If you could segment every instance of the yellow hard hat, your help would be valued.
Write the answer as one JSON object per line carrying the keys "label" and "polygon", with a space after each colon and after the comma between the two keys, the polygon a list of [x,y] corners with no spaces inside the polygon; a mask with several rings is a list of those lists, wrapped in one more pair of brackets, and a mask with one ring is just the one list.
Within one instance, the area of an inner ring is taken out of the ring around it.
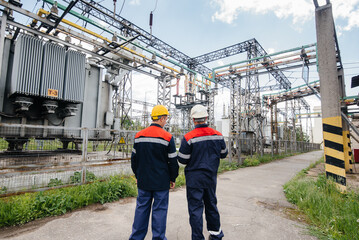
{"label": "yellow hard hat", "polygon": [[153,107],[152,111],[151,116],[153,120],[157,120],[159,116],[167,115],[168,117],[169,113],[168,110],[165,106],[161,105],[155,105],[157,106]]}

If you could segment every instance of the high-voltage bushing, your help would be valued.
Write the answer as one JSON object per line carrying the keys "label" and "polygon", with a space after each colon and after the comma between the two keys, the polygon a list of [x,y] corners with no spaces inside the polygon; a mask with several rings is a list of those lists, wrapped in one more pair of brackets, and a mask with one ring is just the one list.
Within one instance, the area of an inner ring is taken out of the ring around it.
{"label": "high-voltage bushing", "polygon": [[45,100],[42,104],[43,111],[41,112],[44,114],[54,114],[56,109],[58,108],[58,103],[55,101],[49,100]]}
{"label": "high-voltage bushing", "polygon": [[76,114],[77,109],[78,109],[76,104],[67,103],[65,107],[63,107],[59,115],[60,115],[61,118],[69,117],[71,116],[75,116]]}
{"label": "high-voltage bushing", "polygon": [[17,98],[16,96],[14,103],[16,106],[15,112],[21,112],[28,111],[30,106],[33,104],[33,99],[28,97],[26,97],[18,96]]}

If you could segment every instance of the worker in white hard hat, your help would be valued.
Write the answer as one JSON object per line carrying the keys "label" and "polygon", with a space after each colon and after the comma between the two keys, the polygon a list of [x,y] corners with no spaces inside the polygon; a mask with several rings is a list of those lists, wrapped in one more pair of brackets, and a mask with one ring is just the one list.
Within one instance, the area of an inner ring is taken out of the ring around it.
{"label": "worker in white hard hat", "polygon": [[132,233],[129,240],[142,240],[146,237],[149,221],[149,217],[152,209],[152,233],[153,239],[167,239],[165,235],[169,197],[169,189],[175,187],[175,181],[178,175],[178,166],[176,149],[174,139],[171,134],[163,129],[169,115],[168,109],[162,105],[156,105],[152,110],[151,117],[153,122],[149,127],[137,133],[136,135],[131,157],[131,167],[137,180],[138,193],[134,221],[132,228]]}
{"label": "worker in white hard hat", "polygon": [[225,158],[228,153],[224,139],[221,133],[209,127],[207,123],[208,114],[206,108],[201,105],[195,105],[191,110],[191,118],[195,126],[195,129],[187,133],[182,140],[178,155],[179,162],[186,165],[185,170],[187,199],[190,222],[192,230],[192,240],[204,240],[203,231],[203,208],[205,209],[205,213],[207,224],[207,230],[210,232],[209,239],[222,239],[224,235],[220,225],[220,216],[217,207],[216,189],[218,168],[220,162],[220,158]]}

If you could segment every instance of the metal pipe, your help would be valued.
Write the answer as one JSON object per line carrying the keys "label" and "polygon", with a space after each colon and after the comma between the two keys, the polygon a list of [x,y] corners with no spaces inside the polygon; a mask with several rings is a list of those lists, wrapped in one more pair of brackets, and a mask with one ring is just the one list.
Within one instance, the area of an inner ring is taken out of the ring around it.
{"label": "metal pipe", "polygon": [[176,91],[176,95],[179,96],[179,87],[180,77],[177,77]]}
{"label": "metal pipe", "polygon": [[[304,86],[306,86],[306,84],[305,84],[303,85],[302,85],[292,88],[288,90],[286,90],[276,93],[267,94],[263,94],[263,96],[266,96],[279,95],[279,94],[291,91],[295,91],[293,90],[300,88]],[[316,81],[311,82],[308,84],[315,84],[320,82],[320,80],[316,80]]]}
{"label": "metal pipe", "polygon": [[352,130],[359,136],[359,132],[357,128],[355,127],[351,121],[350,122],[346,115],[342,112],[341,111],[341,115],[342,117]]}
{"label": "metal pipe", "polygon": [[[256,61],[258,62],[253,62],[248,64],[242,65],[235,67],[234,68],[232,64],[228,69],[224,69],[214,72],[217,74],[221,72],[232,70],[235,70],[241,68],[255,65],[264,64],[265,62],[260,62]],[[278,60],[300,55],[301,54],[303,54],[300,52],[296,52],[291,54],[278,57],[274,58],[271,58],[270,61]],[[317,50],[312,49],[310,50],[304,52],[306,53],[314,52]],[[265,61],[267,62],[269,61]]]}
{"label": "metal pipe", "polygon": [[[65,19],[62,19],[62,22],[66,24],[79,30],[94,36],[107,42],[109,43],[113,42],[111,40],[103,36],[85,28],[77,24],[72,22]],[[149,58],[142,54],[138,53],[135,51],[125,46],[121,46],[120,48],[125,50],[131,53],[147,60],[148,60],[149,62],[153,60]],[[49,14],[50,13],[43,9],[39,9],[38,14],[41,18],[42,15],[46,15],[45,16]],[[172,68],[160,63],[157,63],[160,65],[175,72],[180,73],[179,71],[173,68]]]}
{"label": "metal pipe", "polygon": [[231,65],[236,65],[242,63],[258,60],[260,59],[269,57],[282,54],[285,53],[294,51],[304,49],[302,48],[307,48],[311,47],[316,46],[316,43],[312,43],[314,44],[303,45],[305,46],[293,48],[291,49],[285,50],[278,52],[254,58],[245,60],[239,62],[231,63],[226,65],[220,66],[211,69],[218,69],[226,67],[229,67]]}
{"label": "metal pipe", "polygon": [[[121,39],[126,41],[129,40],[121,35],[118,35],[116,32],[104,27],[98,23],[88,18],[87,18],[80,14],[72,10],[69,13],[80,19],[97,27],[104,31],[109,33],[113,35],[114,34]],[[183,65],[159,54],[155,51],[153,51],[147,48],[133,42],[132,44],[137,47],[152,54],[154,54],[162,59],[178,66],[190,72],[195,73],[196,73],[194,70],[190,69]],[[65,11],[66,7],[60,4],[58,4],[58,8],[59,8]],[[54,4],[54,1],[52,0],[42,0],[45,2],[52,4]],[[210,80],[212,79],[207,78]]]}
{"label": "metal pipe", "polygon": [[3,70],[2,67],[3,53],[5,41],[5,34],[7,18],[7,14],[4,10],[3,13],[1,20],[0,35],[0,70],[6,71],[5,69]]}
{"label": "metal pipe", "polygon": [[355,96],[351,96],[343,97],[342,100],[355,99],[359,98],[359,96],[357,95],[353,95]]}
{"label": "metal pipe", "polygon": [[[282,65],[299,62],[303,60],[301,58],[298,58],[294,59],[285,61],[275,62],[266,66],[262,65],[262,66],[248,68],[240,70],[238,70],[231,72],[223,74],[219,74],[215,76],[217,77],[226,76],[240,73],[244,72],[245,73],[251,71],[253,71],[263,69],[269,67],[279,66]],[[310,55],[309,54],[308,59],[313,59],[316,57],[312,55]],[[254,65],[253,63],[252,65]]]}
{"label": "metal pipe", "polygon": [[[31,28],[18,23],[12,22],[9,21],[9,24],[19,28],[24,29],[28,32],[46,37],[47,39],[63,44],[63,45],[71,47],[78,50],[92,55],[96,57],[102,58],[110,62],[120,65],[121,68],[128,70],[134,70],[133,67],[124,64],[114,60],[108,57],[97,54],[89,50],[76,45],[71,44],[65,41],[53,36],[49,35],[46,34]],[[148,75],[152,77],[156,77],[157,76],[153,74],[142,70],[136,69],[135,70],[137,71],[144,74]]]}
{"label": "metal pipe", "polygon": [[35,14],[29,11],[22,8],[18,7],[3,0],[0,0],[0,5],[1,5],[7,8],[15,11],[22,14],[37,20],[42,22],[52,27],[54,26],[54,23],[50,21],[45,18],[40,18]]}
{"label": "metal pipe", "polygon": [[319,6],[318,1],[317,0],[313,0],[315,7],[318,8]]}
{"label": "metal pipe", "polygon": [[359,143],[359,141],[351,132],[350,135],[355,141]]}

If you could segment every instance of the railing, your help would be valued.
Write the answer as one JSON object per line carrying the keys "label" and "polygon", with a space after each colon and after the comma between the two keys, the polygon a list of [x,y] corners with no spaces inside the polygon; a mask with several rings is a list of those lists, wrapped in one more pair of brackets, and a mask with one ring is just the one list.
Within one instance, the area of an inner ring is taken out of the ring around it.
{"label": "railing", "polygon": [[270,154],[273,156],[274,154],[291,153],[299,153],[312,151],[321,149],[321,144],[313,143],[302,141],[276,140],[265,139],[261,142],[257,142],[252,138],[240,138],[232,137],[226,138],[226,142],[229,152],[229,161],[236,161],[241,164],[244,157],[248,156],[252,156],[254,154]]}
{"label": "railing", "polygon": [[131,174],[132,172],[129,164],[132,150],[135,131],[119,131],[108,129],[66,128],[62,127],[50,127],[23,125],[18,125],[2,124],[0,127],[1,134],[7,138],[0,138],[0,195],[6,195],[20,192],[37,191],[74,185],[83,184],[96,178],[103,178],[109,175],[120,174]]}
{"label": "railing", "polygon": [[[0,196],[31,191],[40,191],[52,188],[58,188],[81,184],[115,174],[132,174],[130,159],[133,146],[134,137],[137,131],[132,131],[104,129],[71,128],[59,127],[50,127],[16,124],[0,124],[0,136],[7,136],[0,139]],[[263,141],[263,153],[282,153],[303,152],[320,149],[320,145],[306,142],[272,141]],[[251,138],[240,138],[236,144],[230,138],[224,138],[230,152],[229,157],[232,161],[231,151],[237,148],[242,156],[260,153],[262,148]],[[174,135],[177,147],[179,148],[183,135]]]}

